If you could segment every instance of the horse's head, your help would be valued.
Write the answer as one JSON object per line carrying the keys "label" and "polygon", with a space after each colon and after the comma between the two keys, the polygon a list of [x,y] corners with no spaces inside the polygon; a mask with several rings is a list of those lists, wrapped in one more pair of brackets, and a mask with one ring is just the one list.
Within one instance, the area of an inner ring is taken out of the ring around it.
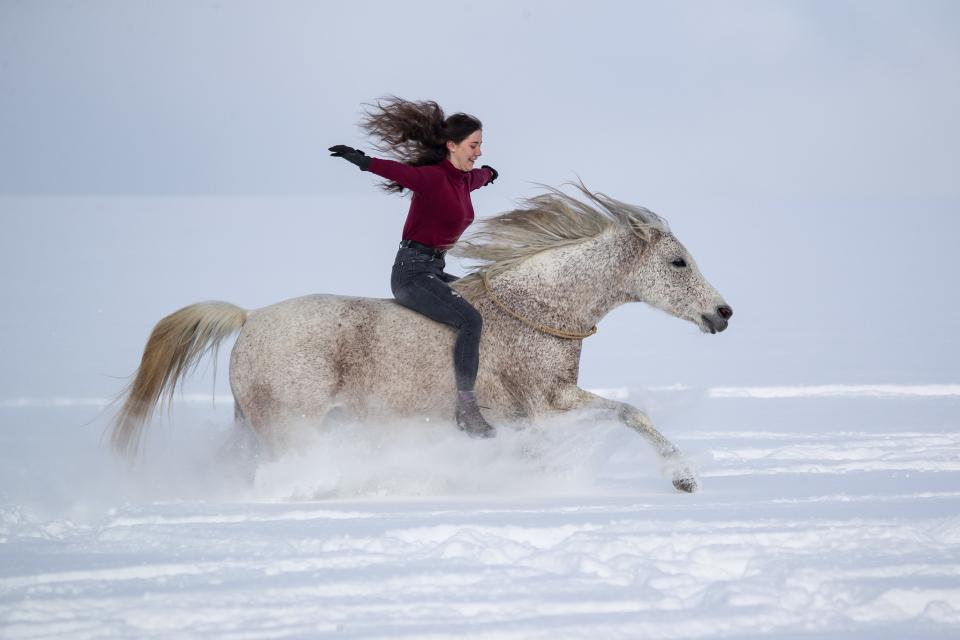
{"label": "horse's head", "polygon": [[[526,207],[483,220],[472,240],[457,245],[457,254],[487,262],[487,271],[495,275],[520,267],[540,273],[525,276],[530,283],[522,297],[528,298],[547,289],[543,284],[563,273],[567,278],[576,273],[586,285],[577,288],[578,294],[563,295],[571,313],[575,309],[591,309],[597,316],[584,319],[593,323],[613,307],[628,301],[642,301],[698,325],[703,332],[715,333],[726,330],[733,310],[704,278],[689,253],[674,236],[664,220],[650,211],[589,190],[580,182],[574,185],[587,198],[584,202],[548,186],[546,193],[525,200]],[[471,300],[485,294],[483,280],[475,275],[458,286]],[[559,300],[542,300],[542,308],[557,308]],[[536,260],[550,251],[556,252],[551,259]],[[598,296],[603,300],[588,300]]]}
{"label": "horse's head", "polygon": [[693,322],[704,332],[715,333],[724,331],[728,326],[733,310],[703,276],[689,252],[668,229],[654,231],[639,259],[632,283],[636,298],[679,318]]}

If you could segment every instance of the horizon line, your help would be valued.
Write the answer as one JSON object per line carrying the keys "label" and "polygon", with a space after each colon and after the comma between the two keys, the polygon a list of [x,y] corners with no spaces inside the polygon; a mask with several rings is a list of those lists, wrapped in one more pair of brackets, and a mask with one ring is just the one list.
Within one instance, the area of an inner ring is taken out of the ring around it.
{"label": "horizon line", "polygon": [[[893,398],[914,397],[933,398],[960,397],[960,384],[856,384],[832,384],[828,385],[785,385],[763,386],[723,386],[702,388],[703,396],[710,399],[786,399],[809,398]],[[0,408],[72,407],[81,406],[106,407],[117,401],[112,398],[57,395],[59,396],[18,396],[0,399]],[[586,390],[609,399],[625,400],[635,393],[661,393],[696,392],[702,389],[680,384],[641,387],[620,386],[622,387],[592,388]],[[228,405],[234,402],[233,394],[208,394],[192,393],[175,396],[172,404],[183,405]]]}

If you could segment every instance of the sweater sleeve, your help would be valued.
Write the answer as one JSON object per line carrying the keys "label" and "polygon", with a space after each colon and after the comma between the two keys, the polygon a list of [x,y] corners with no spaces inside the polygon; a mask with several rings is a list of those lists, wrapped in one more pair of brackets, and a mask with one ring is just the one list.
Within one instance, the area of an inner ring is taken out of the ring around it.
{"label": "sweater sleeve", "polygon": [[478,169],[473,169],[468,173],[469,179],[469,190],[472,191],[476,189],[487,185],[493,177],[492,171],[488,168],[480,168]]}
{"label": "sweater sleeve", "polygon": [[427,177],[420,167],[414,167],[397,161],[374,158],[371,158],[370,164],[368,170],[373,173],[379,176],[398,183],[404,187],[416,192],[421,192],[427,183]]}

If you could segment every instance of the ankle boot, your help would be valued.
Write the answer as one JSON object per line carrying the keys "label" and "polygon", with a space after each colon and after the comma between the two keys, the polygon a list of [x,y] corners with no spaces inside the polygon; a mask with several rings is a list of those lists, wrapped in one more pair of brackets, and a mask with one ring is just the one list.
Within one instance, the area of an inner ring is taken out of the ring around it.
{"label": "ankle boot", "polygon": [[496,433],[494,428],[484,419],[477,404],[474,391],[459,391],[456,409],[456,421],[459,428],[467,433],[470,437],[479,438],[487,438],[494,437]]}

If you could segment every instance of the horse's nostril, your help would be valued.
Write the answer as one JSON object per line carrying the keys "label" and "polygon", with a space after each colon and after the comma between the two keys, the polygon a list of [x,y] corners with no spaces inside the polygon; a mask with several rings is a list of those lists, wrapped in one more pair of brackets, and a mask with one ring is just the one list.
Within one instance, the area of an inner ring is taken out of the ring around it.
{"label": "horse's nostril", "polygon": [[724,305],[717,307],[717,312],[720,317],[726,320],[733,316],[733,311],[731,307]]}

